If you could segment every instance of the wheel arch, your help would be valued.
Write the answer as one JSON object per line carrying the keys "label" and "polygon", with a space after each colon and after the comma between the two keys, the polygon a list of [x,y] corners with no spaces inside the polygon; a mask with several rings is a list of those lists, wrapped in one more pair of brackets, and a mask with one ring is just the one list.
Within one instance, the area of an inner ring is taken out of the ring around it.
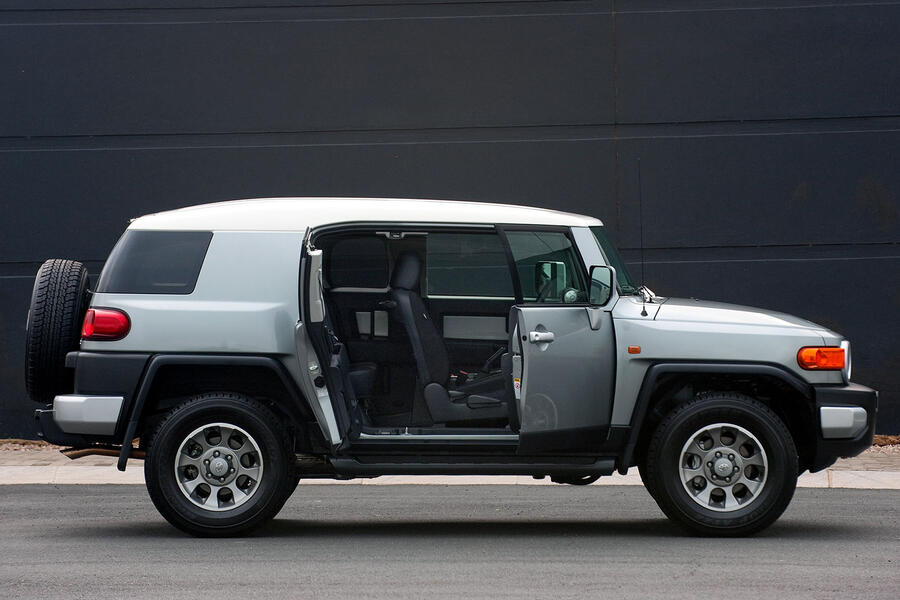
{"label": "wheel arch", "polygon": [[159,417],[186,398],[200,393],[215,392],[234,392],[257,398],[264,398],[270,407],[288,421],[310,443],[315,443],[318,427],[316,420],[307,400],[283,364],[271,356],[249,355],[190,355],[156,354],[149,359],[134,396],[134,401],[128,409],[127,422],[117,467],[124,471],[133,445],[129,442],[155,424]]}
{"label": "wheel arch", "polygon": [[771,408],[784,422],[793,437],[799,453],[801,472],[810,464],[815,447],[815,400],[812,386],[780,365],[769,363],[669,362],[654,364],[647,370],[634,407],[628,439],[619,458],[618,469],[622,474],[641,460],[656,426],[672,408],[704,391],[737,392],[756,398]]}

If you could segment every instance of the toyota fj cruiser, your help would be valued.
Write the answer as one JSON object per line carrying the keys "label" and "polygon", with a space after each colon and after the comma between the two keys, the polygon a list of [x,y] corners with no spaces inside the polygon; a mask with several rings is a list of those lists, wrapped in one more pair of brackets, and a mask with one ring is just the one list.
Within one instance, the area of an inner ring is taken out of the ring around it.
{"label": "toyota fj cruiser", "polygon": [[83,265],[71,260],[47,260],[37,274],[27,323],[26,384],[32,400],[48,405],[35,413],[44,440],[72,447],[75,455],[112,453],[123,471],[129,458],[143,458],[149,496],[163,516],[178,528],[195,535],[225,536],[246,532],[275,516],[303,477],[345,479],[385,475],[516,474],[579,485],[637,466],[647,489],[668,517],[700,534],[747,535],[768,526],[787,508],[801,472],[820,470],[871,445],[878,393],[852,382],[849,341],[828,329],[790,315],[714,302],[658,297],[632,280],[599,219],[547,210],[483,203],[412,200],[312,198],[233,201],[152,214],[133,220],[111,253],[92,291]]}

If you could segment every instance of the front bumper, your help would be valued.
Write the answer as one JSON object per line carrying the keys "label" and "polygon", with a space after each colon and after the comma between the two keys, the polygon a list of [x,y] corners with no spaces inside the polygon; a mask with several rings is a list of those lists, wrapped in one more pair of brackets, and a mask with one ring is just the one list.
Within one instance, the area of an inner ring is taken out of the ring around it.
{"label": "front bumper", "polygon": [[839,458],[849,458],[859,454],[872,445],[878,407],[878,393],[874,390],[854,383],[841,386],[815,386],[816,448],[809,468],[810,472],[819,471],[831,465]]}

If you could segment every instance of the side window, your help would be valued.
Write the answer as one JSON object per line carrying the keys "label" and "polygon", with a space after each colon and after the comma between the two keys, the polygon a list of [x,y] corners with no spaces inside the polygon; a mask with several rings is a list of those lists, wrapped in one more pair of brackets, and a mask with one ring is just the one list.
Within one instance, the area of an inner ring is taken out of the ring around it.
{"label": "side window", "polygon": [[531,231],[508,231],[507,235],[521,285],[524,302],[567,303],[587,302],[587,288],[582,266],[570,239],[563,232]]}
{"label": "side window", "polygon": [[360,288],[384,288],[388,285],[389,275],[389,262],[387,244],[385,238],[373,236],[351,237],[338,239],[325,253],[327,261],[325,272],[330,285],[335,288],[347,287]]}
{"label": "side window", "polygon": [[506,255],[501,239],[496,233],[429,233],[426,239],[426,265],[427,295],[432,296],[457,296],[503,298],[513,300],[514,292]]}
{"label": "side window", "polygon": [[96,290],[101,293],[156,294],[191,294],[195,288],[213,233],[201,231],[161,231],[127,230],[113,249],[102,271]]}

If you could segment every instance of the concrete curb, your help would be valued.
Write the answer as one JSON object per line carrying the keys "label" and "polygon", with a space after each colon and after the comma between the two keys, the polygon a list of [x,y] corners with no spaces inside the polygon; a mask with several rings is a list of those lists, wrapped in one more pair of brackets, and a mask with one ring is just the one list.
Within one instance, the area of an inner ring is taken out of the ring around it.
{"label": "concrete curb", "polygon": [[[52,465],[36,466],[10,465],[0,467],[0,485],[46,484],[51,485],[86,484],[121,484],[144,485],[143,464],[133,464],[123,473],[110,466]],[[301,481],[301,485],[555,485],[547,479],[536,480],[528,476],[383,476],[378,478],[341,481],[326,479],[311,479]],[[900,490],[900,471],[862,471],[829,469],[815,474],[806,473],[798,479],[798,488],[835,488]],[[632,469],[624,476],[617,474],[602,478],[592,485],[643,485],[636,469]]]}

